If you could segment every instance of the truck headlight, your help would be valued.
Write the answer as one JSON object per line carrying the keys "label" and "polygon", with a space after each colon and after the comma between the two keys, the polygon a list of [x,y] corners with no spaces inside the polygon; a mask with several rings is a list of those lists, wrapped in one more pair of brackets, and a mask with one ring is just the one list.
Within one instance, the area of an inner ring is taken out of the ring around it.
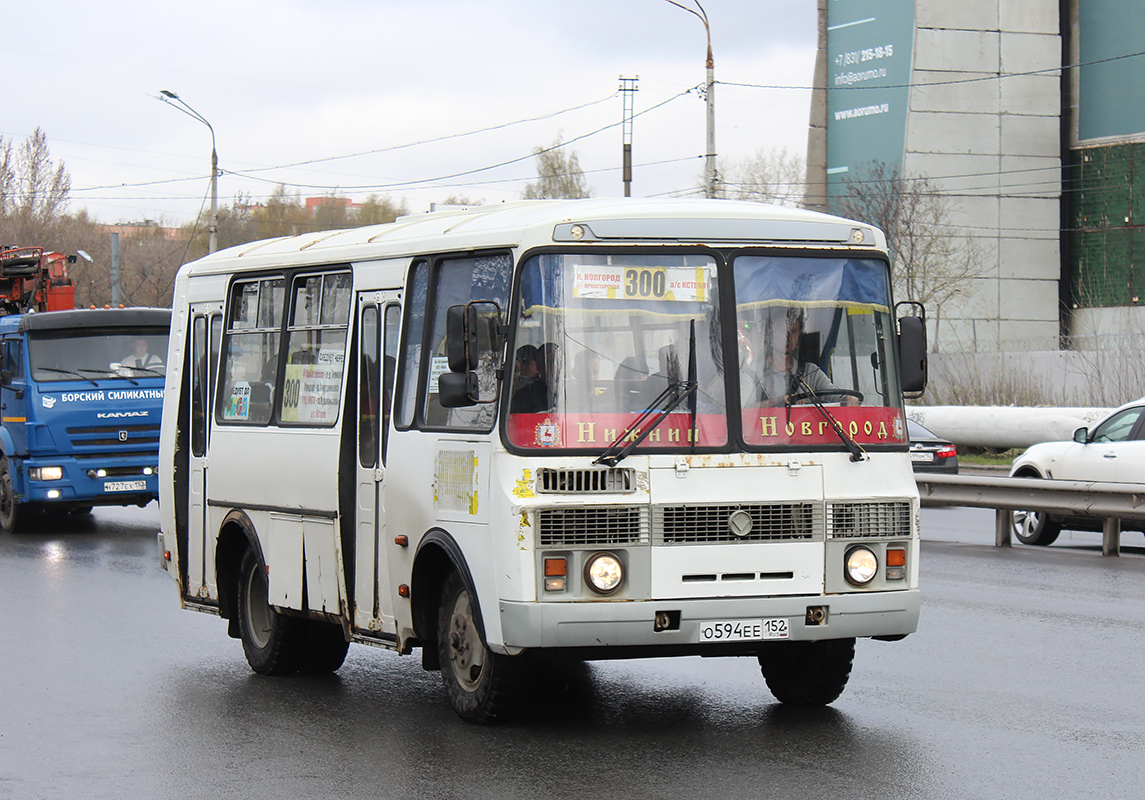
{"label": "truck headlight", "polygon": [[35,467],[29,468],[28,474],[30,479],[36,481],[57,481],[63,479],[63,470],[61,466],[47,466],[43,467]]}
{"label": "truck headlight", "polygon": [[847,581],[856,586],[862,586],[867,584],[874,578],[878,571],[878,560],[874,552],[866,546],[855,546],[848,550],[845,557],[844,571]]}
{"label": "truck headlight", "polygon": [[588,559],[584,568],[584,575],[586,582],[592,590],[600,594],[605,595],[615,592],[622,582],[624,570],[620,558],[614,554],[607,552],[595,553]]}

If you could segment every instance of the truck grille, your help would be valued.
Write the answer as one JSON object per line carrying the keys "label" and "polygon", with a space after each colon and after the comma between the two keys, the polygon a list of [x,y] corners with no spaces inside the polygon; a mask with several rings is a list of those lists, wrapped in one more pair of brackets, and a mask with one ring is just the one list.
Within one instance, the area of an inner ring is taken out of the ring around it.
{"label": "truck grille", "polygon": [[[732,504],[685,506],[661,506],[654,510],[654,529],[657,543],[676,544],[809,540],[821,535],[823,528],[822,504],[809,502],[782,504]],[[745,511],[751,520],[750,529],[742,535],[736,535],[729,526],[729,518],[738,511]]]}
{"label": "truck grille", "polygon": [[538,526],[539,542],[542,547],[564,547],[618,545],[632,544],[647,540],[648,524],[647,508],[643,507],[600,507],[589,507],[542,510],[538,512]]}
{"label": "truck grille", "polygon": [[117,448],[121,447],[134,450],[143,448],[147,449],[158,447],[160,426],[156,424],[141,425],[101,426],[67,428],[67,434],[71,445],[76,448]]}
{"label": "truck grille", "polygon": [[828,519],[827,537],[831,539],[860,538],[902,538],[910,536],[911,504],[906,501],[894,501],[890,502],[834,502],[828,504],[827,521]]}

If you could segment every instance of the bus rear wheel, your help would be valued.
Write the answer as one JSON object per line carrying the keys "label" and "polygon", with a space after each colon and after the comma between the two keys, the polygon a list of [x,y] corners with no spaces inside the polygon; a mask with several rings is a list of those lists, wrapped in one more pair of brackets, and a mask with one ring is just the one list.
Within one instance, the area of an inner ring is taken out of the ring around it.
{"label": "bus rear wheel", "polygon": [[478,619],[467,588],[457,573],[453,572],[446,581],[442,593],[438,616],[437,645],[440,668],[445,688],[455,712],[466,721],[481,724],[492,723],[505,716],[510,708],[510,692],[517,666],[513,658],[490,651],[483,642],[478,625]]}
{"label": "bus rear wheel", "polygon": [[855,639],[781,642],[766,642],[759,652],[758,659],[767,686],[777,700],[787,705],[804,707],[828,705],[839,697],[847,684],[853,663]]}
{"label": "bus rear wheel", "polygon": [[257,555],[248,548],[241,562],[236,597],[241,642],[249,665],[257,673],[267,675],[290,675],[298,670],[301,648],[306,644],[303,620],[281,614],[270,605],[266,569]]}
{"label": "bus rear wheel", "polygon": [[306,642],[299,664],[299,672],[309,675],[319,675],[332,673],[338,670],[343,664],[349,648],[349,642],[345,637],[341,625],[318,620],[303,621],[306,629]]}

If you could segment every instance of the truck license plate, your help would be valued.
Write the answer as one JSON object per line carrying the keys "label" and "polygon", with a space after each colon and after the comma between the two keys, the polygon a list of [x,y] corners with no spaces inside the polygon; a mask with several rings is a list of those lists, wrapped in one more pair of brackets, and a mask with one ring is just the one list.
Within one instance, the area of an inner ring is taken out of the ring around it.
{"label": "truck license plate", "polygon": [[710,621],[700,623],[700,642],[735,641],[749,641],[771,639],[785,639],[789,637],[789,627],[787,618],[771,618],[765,619]]}
{"label": "truck license plate", "polygon": [[147,487],[145,480],[137,480],[133,481],[120,481],[108,482],[104,484],[104,492],[118,492],[145,491]]}

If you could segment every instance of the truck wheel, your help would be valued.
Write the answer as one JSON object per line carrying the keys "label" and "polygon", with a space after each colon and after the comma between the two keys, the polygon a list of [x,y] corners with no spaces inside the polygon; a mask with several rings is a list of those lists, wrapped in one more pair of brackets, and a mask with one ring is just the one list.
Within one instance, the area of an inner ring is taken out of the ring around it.
{"label": "truck wheel", "polygon": [[1012,511],[1011,516],[1011,523],[1014,534],[1023,544],[1039,546],[1047,546],[1053,543],[1058,537],[1061,531],[1061,524],[1052,520],[1045,512],[1029,511]]}
{"label": "truck wheel", "polygon": [[853,661],[855,639],[782,642],[766,642],[759,652],[758,660],[768,687],[776,699],[785,704],[802,707],[827,705],[839,697],[847,684]]}
{"label": "truck wheel", "polygon": [[306,641],[300,661],[299,671],[304,674],[315,675],[329,674],[338,670],[344,662],[349,646],[340,625],[318,620],[300,620],[305,627]]}
{"label": "truck wheel", "polygon": [[241,562],[236,596],[240,636],[248,663],[255,672],[266,675],[289,675],[298,671],[300,650],[305,643],[304,621],[278,612],[269,605],[266,569],[256,554],[248,548]]}
{"label": "truck wheel", "polygon": [[16,500],[13,489],[9,461],[6,456],[0,456],[0,531],[7,533],[13,533],[17,530],[22,514],[21,504]]}
{"label": "truck wheel", "polygon": [[468,590],[458,574],[454,571],[444,583],[438,616],[437,648],[444,685],[455,712],[466,721],[481,724],[495,722],[510,710],[510,687],[518,670],[514,658],[490,652],[482,640]]}

